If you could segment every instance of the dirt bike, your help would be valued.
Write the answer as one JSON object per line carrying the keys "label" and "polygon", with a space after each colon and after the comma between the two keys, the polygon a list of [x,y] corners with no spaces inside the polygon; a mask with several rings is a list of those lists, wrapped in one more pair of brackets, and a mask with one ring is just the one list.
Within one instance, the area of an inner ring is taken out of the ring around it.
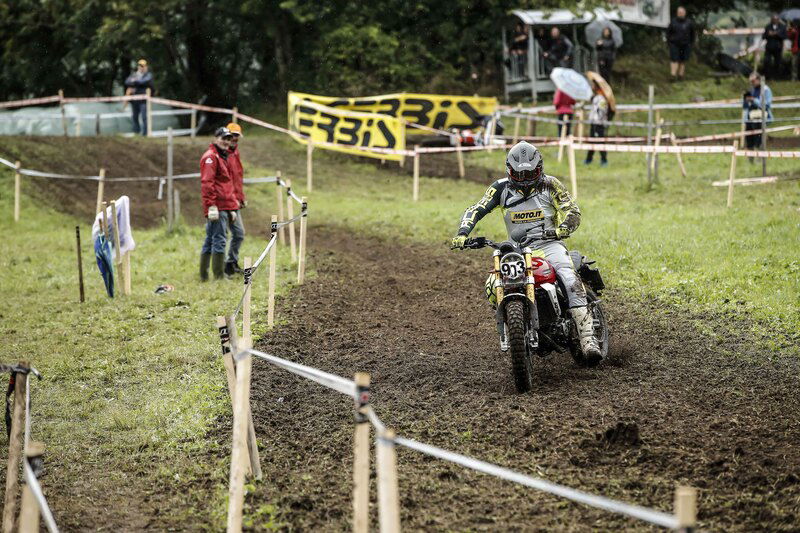
{"label": "dirt bike", "polygon": [[[529,237],[521,243],[510,241],[496,243],[483,237],[467,239],[463,248],[474,249],[490,247],[495,250],[493,254],[494,293],[496,297],[496,321],[502,352],[510,351],[512,371],[517,391],[521,393],[531,390],[533,379],[534,354],[543,358],[554,351],[562,353],[568,350],[577,364],[586,366],[587,362],[582,354],[578,333],[569,313],[566,292],[552,267],[541,252],[525,245],[543,236]],[[595,261],[589,261],[577,251],[569,251],[576,270],[586,289],[589,312],[593,319],[594,334],[604,359],[608,350],[608,328],[602,303],[599,296],[605,287],[599,272],[593,265]]]}

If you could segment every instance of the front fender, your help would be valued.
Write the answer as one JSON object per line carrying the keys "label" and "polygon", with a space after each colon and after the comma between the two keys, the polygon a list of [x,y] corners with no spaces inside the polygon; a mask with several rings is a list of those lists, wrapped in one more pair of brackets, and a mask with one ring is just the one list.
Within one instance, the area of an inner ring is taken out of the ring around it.
{"label": "front fender", "polygon": [[525,303],[528,315],[529,326],[534,330],[539,330],[538,310],[535,301],[532,302],[524,293],[510,293],[504,295],[503,299],[497,304],[497,318],[498,322],[505,321],[505,308],[508,302],[515,300],[520,300]]}

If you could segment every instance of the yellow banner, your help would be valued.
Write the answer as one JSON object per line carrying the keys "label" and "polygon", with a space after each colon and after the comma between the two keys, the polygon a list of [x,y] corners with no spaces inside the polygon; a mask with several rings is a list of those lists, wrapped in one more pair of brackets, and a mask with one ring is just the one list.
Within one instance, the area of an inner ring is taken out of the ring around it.
{"label": "yellow banner", "polygon": [[[370,157],[391,160],[400,160],[403,155],[383,152],[378,150],[369,152],[369,148],[405,150],[405,127],[403,121],[384,114],[364,112],[355,112],[347,109],[333,108],[305,97],[310,95],[288,92],[288,109],[289,129],[309,136],[313,142],[335,144],[331,145],[319,144],[321,148]],[[306,143],[306,138],[296,138],[301,142]]]}
{"label": "yellow banner", "polygon": [[[480,125],[480,116],[493,114],[499,105],[497,99],[493,97],[461,96],[408,93],[401,93],[367,97],[341,98],[289,92],[290,105],[293,96],[332,108],[389,115],[411,123],[441,130],[476,128]],[[414,133],[424,133],[421,129]]]}

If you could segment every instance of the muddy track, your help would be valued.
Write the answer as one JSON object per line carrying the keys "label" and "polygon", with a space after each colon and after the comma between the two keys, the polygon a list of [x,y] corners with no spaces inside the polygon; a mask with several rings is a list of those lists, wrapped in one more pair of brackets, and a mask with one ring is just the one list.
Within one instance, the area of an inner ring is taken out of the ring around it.
{"label": "muddy track", "polygon": [[[279,302],[278,316],[289,322],[261,341],[258,348],[344,376],[363,370],[372,373],[374,406],[384,421],[403,435],[578,488],[669,511],[676,482],[698,486],[701,529],[717,531],[796,531],[800,520],[800,405],[797,361],[757,353],[744,337],[720,342],[702,335],[693,324],[699,318],[653,304],[629,308],[620,294],[610,291],[605,295],[612,327],[612,354],[599,369],[577,369],[566,353],[538,361],[534,389],[524,396],[514,392],[509,359],[499,353],[492,318],[482,292],[488,254],[448,252],[443,246],[397,246],[331,229],[311,229],[311,261],[319,275],[292,294],[294,299]],[[257,363],[254,370],[253,403],[266,483],[264,492],[250,504],[275,503],[295,530],[346,530],[350,516],[352,408],[349,398]],[[574,504],[400,449],[398,455],[403,526],[409,530],[505,530],[536,531],[643,530],[642,523]]]}

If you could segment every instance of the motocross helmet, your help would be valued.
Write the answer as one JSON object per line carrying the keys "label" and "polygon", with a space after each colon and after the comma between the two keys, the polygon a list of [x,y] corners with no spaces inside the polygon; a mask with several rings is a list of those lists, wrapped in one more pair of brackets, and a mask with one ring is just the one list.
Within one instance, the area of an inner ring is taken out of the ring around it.
{"label": "motocross helmet", "polygon": [[506,162],[507,172],[511,187],[526,196],[530,194],[537,184],[543,175],[543,157],[536,147],[525,141],[521,141],[511,148],[508,154]]}

